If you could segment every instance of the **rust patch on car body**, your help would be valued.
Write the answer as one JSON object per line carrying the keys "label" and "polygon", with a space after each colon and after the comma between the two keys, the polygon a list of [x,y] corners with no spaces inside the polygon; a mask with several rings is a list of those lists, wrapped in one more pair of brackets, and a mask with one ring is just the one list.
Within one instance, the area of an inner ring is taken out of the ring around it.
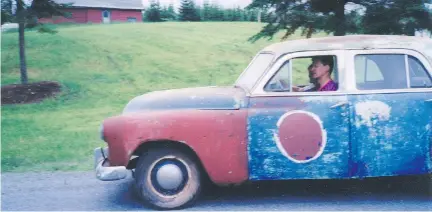
{"label": "rust patch on car body", "polygon": [[145,142],[154,141],[172,140],[185,143],[195,152],[213,182],[221,184],[240,183],[248,179],[247,152],[247,141],[246,124],[247,110],[178,110],[172,111],[167,110],[163,111],[154,111],[143,113],[132,113],[106,119],[104,123],[106,133],[105,137],[110,149],[109,159],[114,166],[127,166],[132,152]]}

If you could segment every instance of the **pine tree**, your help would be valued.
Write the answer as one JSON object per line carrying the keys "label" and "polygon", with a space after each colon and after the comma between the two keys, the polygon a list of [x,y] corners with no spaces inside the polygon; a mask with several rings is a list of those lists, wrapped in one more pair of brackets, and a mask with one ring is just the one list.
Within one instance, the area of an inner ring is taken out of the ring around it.
{"label": "pine tree", "polygon": [[167,6],[169,7],[165,6],[160,10],[160,14],[162,21],[173,21],[177,19],[177,16],[174,10],[173,4],[172,3]]}
{"label": "pine tree", "polygon": [[[332,33],[336,36],[341,36],[354,31],[360,32],[361,30],[384,34],[411,34],[416,30],[432,28],[431,13],[426,7],[426,3],[430,2],[430,0],[324,0],[306,0],[302,1],[296,0],[254,0],[247,8],[254,8],[263,10],[271,8],[273,12],[266,19],[267,25],[259,32],[250,38],[251,41],[255,41],[261,38],[266,37],[272,38],[279,31],[284,30],[285,34],[281,39],[285,39],[295,33],[298,29],[302,29],[302,36],[310,37],[315,33],[322,31]],[[354,13],[345,14],[345,7],[348,3],[352,3],[366,7],[366,14],[360,19],[358,14]],[[383,26],[388,26],[386,30]]]}
{"label": "pine tree", "polygon": [[174,7],[172,3],[170,3],[168,7],[167,14],[168,12],[168,18],[169,16],[170,20],[175,20],[177,19],[177,15],[174,9]]}
{"label": "pine tree", "polygon": [[258,12],[254,9],[246,9],[244,10],[245,12],[245,17],[246,21],[255,22],[259,21],[257,20],[257,16]]}
{"label": "pine tree", "polygon": [[201,19],[204,21],[210,21],[211,19],[211,5],[209,4],[209,0],[205,0],[203,3],[203,7],[201,15]]}
{"label": "pine tree", "polygon": [[154,22],[158,22],[162,21],[162,17],[161,12],[162,14],[162,9],[161,9],[159,1],[151,0],[150,3],[150,7],[145,11],[144,16],[146,21]]}
{"label": "pine tree", "polygon": [[213,9],[213,17],[215,21],[224,21],[224,10],[220,5],[214,4]]}
{"label": "pine tree", "polygon": [[240,7],[236,7],[234,10],[234,16],[233,14],[234,18],[233,17],[234,21],[241,21],[242,17],[242,9],[241,11]]}
{"label": "pine tree", "polygon": [[5,24],[4,23],[13,21],[12,0],[1,0],[1,24]]}
{"label": "pine tree", "polygon": [[181,5],[179,11],[179,19],[182,21],[200,21],[200,17],[194,2],[193,0],[182,0],[181,3]]}
{"label": "pine tree", "polygon": [[224,9],[223,12],[223,21],[232,21],[232,10],[230,9]]}
{"label": "pine tree", "polygon": [[387,2],[379,2],[373,5],[366,5],[366,11],[361,24],[365,34],[400,34],[413,36],[417,30],[421,30],[425,29],[431,31],[432,29],[432,17],[430,9],[425,7],[425,0],[393,0],[390,8]]}
{"label": "pine tree", "polygon": [[209,7],[209,20],[214,21],[220,20],[219,19],[219,11],[217,5],[213,4],[210,4]]}

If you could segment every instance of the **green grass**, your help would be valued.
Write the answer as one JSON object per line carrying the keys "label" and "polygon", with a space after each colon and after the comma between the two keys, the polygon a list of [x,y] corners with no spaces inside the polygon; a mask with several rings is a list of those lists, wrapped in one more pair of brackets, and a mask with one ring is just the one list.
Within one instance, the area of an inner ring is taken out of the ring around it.
{"label": "green grass", "polygon": [[[144,23],[138,24],[89,25],[59,27],[57,35],[43,34],[32,31],[26,32],[26,45],[29,80],[33,82],[44,80],[59,81],[66,89],[58,99],[47,100],[42,103],[16,106],[2,106],[1,127],[2,149],[2,171],[80,170],[91,170],[93,165],[92,149],[103,144],[98,137],[98,126],[104,118],[120,113],[127,101],[137,95],[154,90],[196,86],[219,85],[231,85],[258,50],[271,43],[278,42],[277,37],[274,41],[261,40],[253,44],[246,39],[259,31],[262,25],[255,23]],[[17,33],[7,33],[2,35],[1,74],[1,84],[20,83]]]}

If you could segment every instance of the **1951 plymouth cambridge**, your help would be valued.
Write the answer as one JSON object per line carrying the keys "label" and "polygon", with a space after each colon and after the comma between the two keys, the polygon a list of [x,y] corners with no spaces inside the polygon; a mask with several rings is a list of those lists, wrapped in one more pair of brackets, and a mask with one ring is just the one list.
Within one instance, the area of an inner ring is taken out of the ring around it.
{"label": "1951 plymouth cambridge", "polygon": [[293,40],[272,44],[260,51],[239,77],[233,86],[189,88],[151,92],[132,99],[125,107],[122,114],[105,119],[100,129],[100,133],[107,146],[94,149],[96,177],[101,180],[117,180],[125,178],[128,171],[132,169],[140,198],[151,206],[160,209],[171,209],[188,206],[199,196],[204,179],[217,185],[226,185],[263,180],[328,179],[340,179],[431,174],[432,167],[432,39],[404,36],[351,35],[347,36]]}

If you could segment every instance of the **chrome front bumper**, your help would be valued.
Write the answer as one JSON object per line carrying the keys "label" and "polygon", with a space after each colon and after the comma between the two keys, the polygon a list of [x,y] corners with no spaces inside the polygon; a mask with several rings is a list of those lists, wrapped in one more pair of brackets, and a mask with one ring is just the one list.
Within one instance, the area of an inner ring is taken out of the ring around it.
{"label": "chrome front bumper", "polygon": [[108,160],[108,153],[109,155],[108,147],[99,147],[94,149],[95,168],[97,180],[98,179],[102,181],[111,181],[118,180],[126,178],[128,170],[127,170],[125,166],[111,166],[107,165],[109,161]]}

